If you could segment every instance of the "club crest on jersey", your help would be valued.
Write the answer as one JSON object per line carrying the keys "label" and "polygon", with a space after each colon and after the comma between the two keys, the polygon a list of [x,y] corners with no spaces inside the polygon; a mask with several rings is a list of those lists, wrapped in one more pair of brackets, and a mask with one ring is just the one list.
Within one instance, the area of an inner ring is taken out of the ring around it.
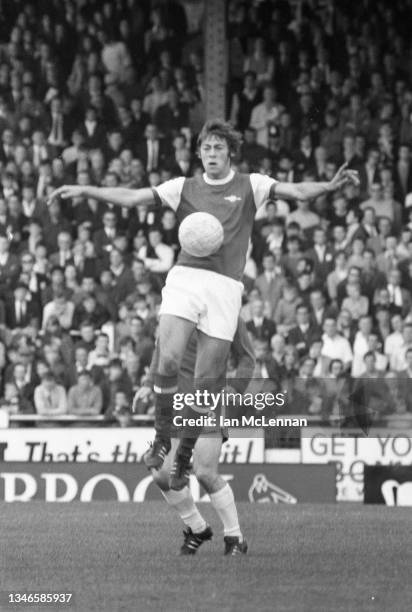
{"label": "club crest on jersey", "polygon": [[249,501],[256,503],[268,503],[266,502],[293,504],[297,503],[296,497],[267,480],[266,476],[263,474],[256,474],[252,484],[248,492]]}
{"label": "club crest on jersey", "polygon": [[234,195],[230,195],[223,198],[223,199],[228,201],[232,203],[237,201],[241,201],[242,198],[238,196]]}

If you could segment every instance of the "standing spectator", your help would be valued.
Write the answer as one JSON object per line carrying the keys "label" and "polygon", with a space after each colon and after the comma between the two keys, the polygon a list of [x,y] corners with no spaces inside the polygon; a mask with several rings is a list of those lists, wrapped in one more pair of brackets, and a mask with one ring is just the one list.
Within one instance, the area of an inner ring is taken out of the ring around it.
{"label": "standing spectator", "polygon": [[131,58],[126,46],[120,39],[116,39],[114,33],[110,27],[107,32],[103,32],[103,46],[101,54],[101,58],[104,66],[109,74],[113,75],[117,82],[121,82],[124,78],[124,74],[131,64]]}
{"label": "standing spectator", "polygon": [[74,311],[74,306],[73,302],[67,299],[63,290],[57,288],[54,292],[52,301],[46,303],[44,307],[42,329],[46,328],[49,317],[56,317],[62,329],[67,330],[71,328]]}
{"label": "standing spectator", "polygon": [[285,283],[285,277],[276,268],[276,260],[274,254],[268,254],[263,257],[262,267],[263,265],[263,273],[259,275],[255,282],[255,286],[258,290],[265,304],[265,311],[269,318],[273,319],[274,312],[282,293],[283,286]]}
{"label": "standing spectator", "polygon": [[6,326],[12,330],[22,329],[34,323],[38,327],[40,323],[40,315],[39,306],[33,298],[26,284],[22,282],[19,282],[14,286],[13,297],[6,305]]}
{"label": "standing spectator", "polygon": [[269,134],[269,128],[271,124],[276,124],[283,109],[281,105],[276,102],[276,91],[273,86],[268,85],[263,88],[263,101],[255,106],[252,110],[250,122],[250,127],[256,130],[257,138],[256,137],[257,143],[265,147],[268,147]]}
{"label": "standing spectator", "polygon": [[323,329],[324,333],[322,337],[323,344],[322,347],[322,356],[326,358],[329,362],[334,359],[340,359],[344,365],[345,370],[349,369],[352,362],[353,356],[352,350],[348,340],[337,333],[336,322],[335,318],[327,317],[324,322]]}
{"label": "standing spectator", "polygon": [[171,247],[163,243],[161,230],[156,227],[152,227],[148,233],[148,244],[144,246],[139,250],[138,257],[143,261],[146,268],[154,274],[164,276],[169,271],[173,264],[174,260],[174,252]]}
{"label": "standing spectator", "polygon": [[0,296],[6,296],[5,292],[10,289],[18,277],[19,273],[19,261],[18,257],[10,252],[10,243],[8,237],[4,234],[0,234]]}
{"label": "standing spectator", "polygon": [[320,338],[321,332],[318,326],[313,323],[310,318],[310,314],[308,306],[305,304],[299,304],[296,309],[296,326],[290,329],[288,335],[288,344],[295,346],[300,358],[309,353],[309,349],[316,340]]}
{"label": "standing spectator", "polygon": [[254,338],[268,341],[276,332],[276,324],[271,320],[264,316],[264,304],[263,300],[258,298],[252,301],[250,306],[252,318],[246,324],[247,329]]}
{"label": "standing spectator", "polygon": [[145,128],[144,139],[137,147],[137,155],[142,162],[145,168],[148,173],[159,168],[170,156],[171,152],[171,148],[167,140],[160,138],[158,131],[157,126],[150,122]]}
{"label": "standing spectator", "polygon": [[154,115],[154,122],[158,127],[161,134],[165,137],[169,138],[180,132],[181,128],[188,128],[188,112],[185,104],[179,101],[179,99],[176,89],[170,88],[167,93],[167,103],[158,107]]}
{"label": "standing spectator", "polygon": [[251,114],[253,109],[260,101],[261,96],[260,91],[256,83],[256,73],[250,70],[245,72],[243,79],[243,89],[239,92],[234,92],[231,106],[230,119],[233,125],[243,132],[250,125]]}

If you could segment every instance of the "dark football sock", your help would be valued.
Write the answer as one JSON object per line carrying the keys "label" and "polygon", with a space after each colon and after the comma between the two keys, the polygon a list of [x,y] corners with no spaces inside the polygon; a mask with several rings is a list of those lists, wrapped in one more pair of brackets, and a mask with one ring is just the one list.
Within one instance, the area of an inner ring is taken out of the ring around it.
{"label": "dark football sock", "polygon": [[172,376],[160,375],[156,375],[154,383],[155,399],[155,424],[156,438],[166,441],[170,441],[171,433],[171,427],[173,419],[173,396],[177,391],[177,375]]}

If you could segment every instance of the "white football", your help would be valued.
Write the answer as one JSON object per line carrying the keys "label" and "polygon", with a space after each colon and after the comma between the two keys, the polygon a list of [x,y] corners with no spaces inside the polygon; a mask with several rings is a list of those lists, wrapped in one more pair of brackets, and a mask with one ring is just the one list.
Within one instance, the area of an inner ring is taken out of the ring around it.
{"label": "white football", "polygon": [[194,257],[205,257],[217,252],[223,243],[224,233],[223,227],[219,220],[214,216],[205,212],[197,212],[189,215],[184,219],[180,225],[178,234],[180,243],[183,250]]}

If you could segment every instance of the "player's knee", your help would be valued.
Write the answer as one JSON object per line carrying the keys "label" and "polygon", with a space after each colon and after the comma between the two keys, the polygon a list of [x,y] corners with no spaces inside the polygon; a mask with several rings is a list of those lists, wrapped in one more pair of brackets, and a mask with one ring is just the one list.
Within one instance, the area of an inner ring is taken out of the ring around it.
{"label": "player's knee", "polygon": [[173,376],[178,374],[178,367],[179,363],[178,356],[171,353],[167,353],[162,355],[159,363],[159,374],[166,376]]}
{"label": "player's knee", "polygon": [[217,472],[213,467],[200,465],[194,468],[194,472],[197,479],[207,492],[212,491],[215,483],[219,476]]}

